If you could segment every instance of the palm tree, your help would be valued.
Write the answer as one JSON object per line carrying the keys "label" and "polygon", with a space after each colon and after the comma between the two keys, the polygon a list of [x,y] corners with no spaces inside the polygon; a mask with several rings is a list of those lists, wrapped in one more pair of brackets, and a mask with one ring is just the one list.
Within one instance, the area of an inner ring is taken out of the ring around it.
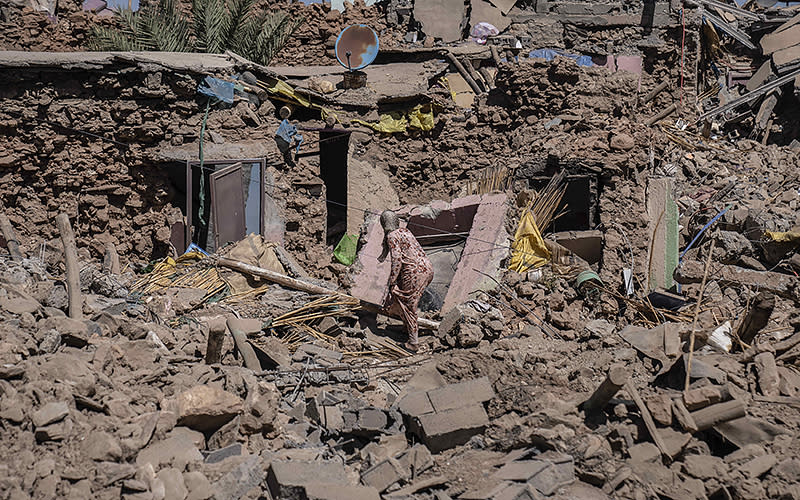
{"label": "palm tree", "polygon": [[96,26],[92,29],[91,46],[94,50],[197,52],[219,53],[230,50],[259,64],[267,65],[286,43],[291,35],[304,22],[303,18],[292,19],[285,11],[273,11],[255,12],[255,0],[193,0],[190,19],[179,10],[176,0],[158,0],[157,4],[144,6],[137,13],[127,9],[115,11],[120,24],[120,29]]}

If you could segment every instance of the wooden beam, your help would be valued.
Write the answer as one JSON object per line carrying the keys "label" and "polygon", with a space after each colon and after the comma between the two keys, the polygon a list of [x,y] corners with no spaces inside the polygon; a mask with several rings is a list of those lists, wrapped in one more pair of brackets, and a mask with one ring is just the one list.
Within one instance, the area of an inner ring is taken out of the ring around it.
{"label": "wooden beam", "polygon": [[223,315],[209,319],[208,324],[209,334],[208,334],[206,355],[205,360],[206,364],[215,364],[220,362],[222,355],[222,348],[224,340],[224,336],[226,329],[226,321]]}
{"label": "wooden beam", "polygon": [[66,275],[69,309],[69,317],[75,319],[82,319],[82,298],[79,277],[79,267],[74,234],[70,224],[68,216],[64,213],[59,213],[56,218],[56,223],[59,230],[64,248]]}
{"label": "wooden beam", "polygon": [[5,214],[0,214],[0,230],[5,241],[10,254],[13,261],[19,262],[24,258],[19,248],[19,243],[15,232],[8,218]]}
{"label": "wooden beam", "polygon": [[[317,285],[278,273],[273,271],[226,258],[219,258],[218,264],[224,267],[263,278],[289,288],[302,291],[313,294],[324,295],[338,295],[347,298],[353,298],[352,296]],[[431,330],[438,330],[439,322],[434,321],[423,318],[418,318],[418,324],[421,328],[425,328]],[[368,311],[386,315],[379,306],[361,300],[361,308]]]}
{"label": "wooden beam", "polygon": [[262,369],[254,349],[249,343],[241,325],[241,320],[234,318],[229,318],[227,321],[227,327],[231,332],[236,346],[243,358],[245,366],[249,369],[257,373],[260,373]]}
{"label": "wooden beam", "polygon": [[627,393],[629,394],[636,404],[645,423],[647,429],[663,457],[671,460],[671,456],[666,445],[659,434],[651,414],[634,385],[629,381],[624,386]]}
{"label": "wooden beam", "polygon": [[494,62],[495,66],[499,69],[499,68],[501,64],[501,60],[497,47],[494,45],[490,45],[490,48],[491,56]]}
{"label": "wooden beam", "polygon": [[629,376],[629,371],[625,368],[621,366],[612,366],[609,370],[606,378],[588,399],[581,406],[585,411],[589,411],[597,409],[601,409],[606,406],[611,399],[627,383]]}
{"label": "wooden beam", "polygon": [[120,263],[118,254],[115,246],[112,242],[108,242],[105,248],[103,264],[103,270],[112,274],[116,275],[120,273]]}
{"label": "wooden beam", "polygon": [[711,427],[719,423],[739,418],[745,415],[745,406],[740,400],[733,400],[712,405],[696,411],[690,414],[698,429],[702,431]]}
{"label": "wooden beam", "polygon": [[480,95],[482,93],[481,89],[471,75],[460,61],[448,50],[445,54],[449,61],[454,65],[456,69],[467,82],[473,91],[476,95]]}

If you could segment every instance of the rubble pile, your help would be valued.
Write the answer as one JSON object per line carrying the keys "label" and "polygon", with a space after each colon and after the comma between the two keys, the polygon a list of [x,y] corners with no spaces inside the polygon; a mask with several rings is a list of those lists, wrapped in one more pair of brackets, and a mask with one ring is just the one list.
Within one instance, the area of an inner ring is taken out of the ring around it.
{"label": "rubble pile", "polygon": [[57,15],[51,17],[47,10],[34,9],[28,2],[9,1],[0,4],[0,47],[4,50],[57,51],[67,51],[86,50],[92,25],[107,25],[111,23],[109,16],[99,16],[82,8],[82,2],[76,1],[59,2]]}
{"label": "rubble pile", "polygon": [[[280,337],[269,336],[264,310],[274,316],[312,299],[304,293],[274,288],[260,300],[266,305],[256,320],[235,320],[226,307],[211,303],[198,307],[193,289],[168,288],[139,302],[94,293],[87,279],[83,286],[83,320],[65,316],[66,306],[48,306],[48,291],[58,285],[46,276],[58,271],[35,259],[2,259],[1,445],[17,458],[3,464],[2,489],[10,498],[256,498],[269,492],[275,498],[422,497],[495,498],[501,495],[529,495],[531,498],[790,498],[797,493],[796,443],[800,423],[794,408],[800,390],[800,373],[791,365],[796,358],[797,334],[776,343],[760,343],[736,354],[695,352],[688,391],[681,392],[688,355],[679,349],[689,324],[668,323],[651,329],[595,319],[557,340],[531,324],[518,330],[509,320],[518,299],[494,293],[483,296],[505,311],[489,308],[487,324],[476,331],[462,325],[484,325],[471,311],[482,303],[459,305],[460,318],[445,318],[440,329],[452,335],[452,324],[460,325],[462,335],[484,333],[478,343],[437,352],[448,337],[422,337],[434,349],[428,355],[368,364],[351,354],[351,361],[342,361],[363,334],[354,316],[318,327],[337,341],[286,349]],[[213,332],[245,331],[255,347],[270,345],[260,371],[243,366],[247,359],[226,332],[216,360],[209,360]],[[554,310],[549,320],[565,335],[567,331],[554,319],[559,292],[549,292],[547,300]],[[133,277],[97,271],[120,286]],[[561,298],[567,308],[576,297]]]}
{"label": "rubble pile", "polygon": [[[426,499],[800,499],[800,279],[800,183],[796,115],[798,8],[699,0],[686,3],[430,2],[389,0],[368,7],[359,2],[338,13],[325,3],[279,5],[307,19],[269,69],[227,54],[81,52],[91,23],[112,23],[105,8],[90,14],[74,2],[58,6],[58,23],[17,4],[0,5],[0,48],[62,52],[0,52],[0,441],[0,499]],[[386,238],[379,221],[382,209],[393,209],[425,250],[435,274],[419,315],[420,350],[411,353],[403,323],[383,307],[392,260],[378,260]],[[370,25],[380,37],[381,54],[374,64],[345,78],[331,53],[339,30],[356,22]],[[504,26],[484,40],[466,40],[471,29],[488,18]]]}

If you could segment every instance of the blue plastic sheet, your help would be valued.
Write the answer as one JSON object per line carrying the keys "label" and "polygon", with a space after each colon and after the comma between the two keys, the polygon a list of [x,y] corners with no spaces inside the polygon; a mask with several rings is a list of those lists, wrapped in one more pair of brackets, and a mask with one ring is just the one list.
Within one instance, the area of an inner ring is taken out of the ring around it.
{"label": "blue plastic sheet", "polygon": [[298,133],[296,126],[289,123],[288,119],[284,119],[281,123],[279,127],[276,132],[276,136],[281,138],[289,144],[292,144],[294,138],[297,140],[296,152],[299,153],[300,146],[303,141],[302,135]]}
{"label": "blue plastic sheet", "polygon": [[205,85],[201,84],[198,88],[198,92],[207,96],[216,98],[227,103],[233,103],[234,99],[234,83],[207,76],[204,81]]}
{"label": "blue plastic sheet", "polygon": [[567,53],[558,49],[544,48],[546,49],[537,49],[530,52],[528,57],[535,58],[542,58],[548,61],[553,60],[556,56],[560,56],[570,58],[576,61],[579,66],[583,66],[590,67],[594,65],[590,56],[573,54]]}

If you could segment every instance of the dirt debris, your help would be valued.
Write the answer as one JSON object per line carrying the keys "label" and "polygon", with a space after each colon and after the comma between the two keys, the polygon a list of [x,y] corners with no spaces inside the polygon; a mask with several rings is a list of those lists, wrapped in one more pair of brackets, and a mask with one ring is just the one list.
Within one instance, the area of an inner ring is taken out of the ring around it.
{"label": "dirt debris", "polygon": [[[478,94],[469,109],[454,105],[451,88],[436,74],[424,98],[437,106],[432,129],[375,135],[349,120],[375,121],[412,101],[374,100],[368,92],[349,102],[339,89],[320,101],[337,119],[309,109],[289,111],[310,144],[292,165],[287,166],[272,139],[285,101],[239,94],[232,105],[209,106],[195,91],[206,76],[229,77],[254,68],[176,69],[163,60],[16,66],[0,75],[0,202],[24,258],[0,254],[0,443],[14,459],[0,463],[0,498],[468,498],[800,498],[798,328],[798,155],[790,140],[797,128],[781,117],[796,106],[789,91],[756,134],[746,130],[757,117],[747,115],[729,125],[712,121],[705,132],[686,126],[700,113],[682,102],[714,107],[703,71],[679,74],[680,25],[586,27],[587,20],[536,21],[541,6],[522,5],[509,31],[519,40],[538,32],[552,46],[606,56],[634,50],[643,57],[638,71],[609,70],[608,64],[585,68],[565,56],[545,61],[503,44],[499,65],[487,53],[463,57],[492,91]],[[262,174],[279,220],[270,222],[286,274],[334,290],[347,291],[347,267],[333,259],[332,198],[344,190],[351,210],[364,210],[357,192],[367,189],[436,218],[429,201],[473,194],[471,187],[504,170],[506,177],[493,185],[509,196],[507,231],[514,234],[520,211],[554,173],[565,171],[576,191],[567,195],[570,212],[542,230],[590,246],[594,287],[584,287],[560,259],[540,270],[502,272],[502,287],[476,292],[473,299],[448,311],[425,313],[441,327],[422,338],[423,354],[403,352],[397,320],[373,317],[337,294],[324,298],[262,281],[233,297],[215,263],[230,247],[170,264],[184,250],[186,161],[196,159],[204,121],[207,159],[265,158]],[[333,64],[332,45],[341,28],[360,21],[373,26],[393,59],[444,58],[431,41],[400,42],[418,31],[395,4],[366,7],[359,2],[339,15],[323,4],[288,6],[308,19],[274,64]],[[57,24],[26,8],[2,5],[0,48],[78,52],[92,23],[112,23],[69,3],[61,5]],[[70,292],[66,284],[62,243],[53,219],[69,213],[78,246],[83,319],[68,319]],[[369,185],[334,187],[322,156],[323,133],[349,133],[344,166]],[[682,48],[693,58],[703,50],[691,35]],[[556,3],[544,7],[560,15],[575,7]],[[119,264],[103,264],[112,244]],[[745,60],[734,50],[724,61]],[[689,16],[689,31],[702,28]]]}

